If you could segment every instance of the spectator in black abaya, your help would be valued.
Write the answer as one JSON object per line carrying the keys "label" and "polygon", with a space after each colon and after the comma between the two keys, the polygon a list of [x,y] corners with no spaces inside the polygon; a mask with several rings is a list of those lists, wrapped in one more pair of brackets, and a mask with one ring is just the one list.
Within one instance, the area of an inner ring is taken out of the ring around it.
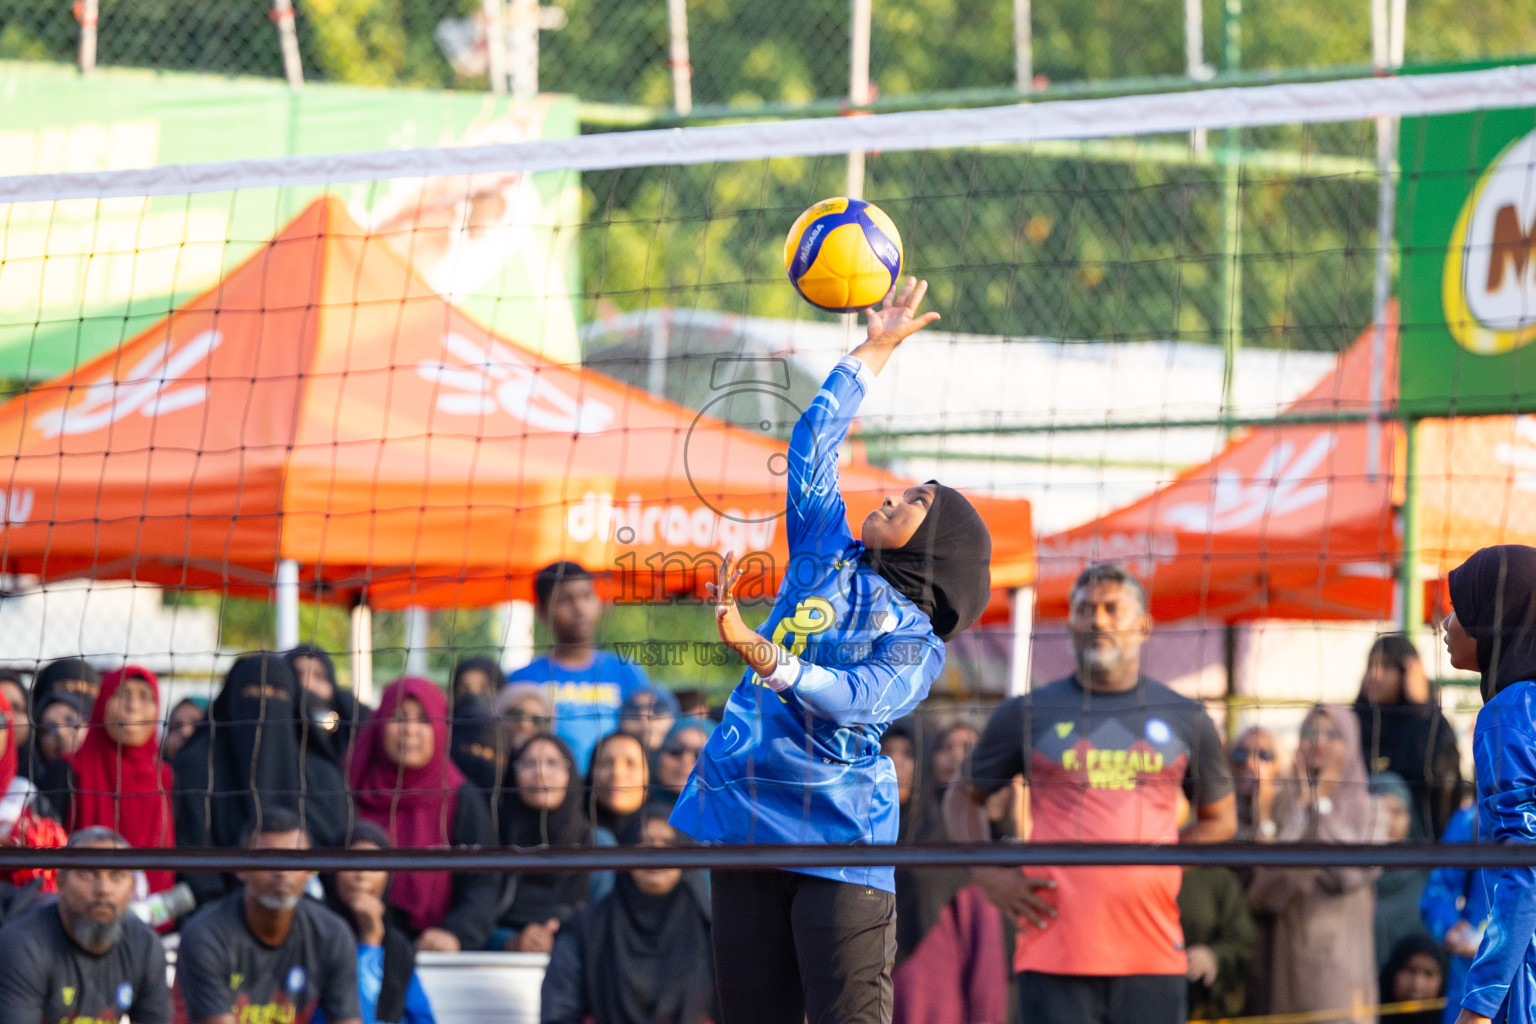
{"label": "spectator in black abaya", "polygon": [[[39,779],[48,761],[72,755],[84,738],[83,727],[89,720],[101,683],[100,673],[83,659],[67,658],[55,661],[41,669],[34,678],[30,695],[31,745],[21,748],[20,772],[25,778]],[[78,718],[81,730],[73,746],[61,741],[60,734],[73,718]],[[58,708],[46,723],[43,715],[48,707],[60,703],[56,696],[68,698],[62,702],[75,712],[72,716]],[[50,738],[50,744],[40,742],[45,736]]]}
{"label": "spectator in black abaya", "polygon": [[449,741],[452,760],[462,773],[487,794],[493,794],[500,784],[506,756],[500,745],[501,732],[492,701],[502,678],[498,664],[489,658],[477,657],[462,660],[455,666],[451,680],[452,718]]}
{"label": "spectator in black abaya", "polygon": [[1390,771],[1404,778],[1412,795],[1410,838],[1437,840],[1457,807],[1461,783],[1460,758],[1454,731],[1440,710],[1438,698],[1428,680],[1416,647],[1401,633],[1379,637],[1371,649],[1354,710],[1360,724],[1362,752],[1370,774]]}
{"label": "spectator in black abaya", "polygon": [[339,763],[345,759],[352,739],[368,710],[360,706],[352,692],[338,686],[334,662],[330,654],[311,644],[297,647],[287,652],[284,657],[300,685],[302,712],[317,733],[309,742],[327,747],[331,758]]}
{"label": "spectator in black abaya", "polygon": [[[616,838],[591,824],[584,813],[582,785],[573,754],[563,739],[544,734],[530,740],[512,757],[496,808],[501,845],[524,849],[615,845]],[[582,873],[510,874],[501,914],[489,945],[492,949],[525,952],[549,952],[558,932],[586,902],[600,898],[613,888],[612,873],[583,874]]]}
{"label": "spectator in black abaya", "polygon": [[[1446,993],[1446,954],[1443,948],[1428,935],[1421,932],[1403,938],[1394,945],[1379,978],[1381,1004],[1420,1002],[1441,999]],[[1433,1008],[1396,1014],[1383,1018],[1397,1024],[1440,1024],[1443,1010]]]}
{"label": "spectator in black abaya", "polygon": [[[193,732],[172,764],[175,780],[174,804],[177,846],[240,847],[246,827],[268,808],[283,807],[297,813],[317,847],[340,845],[349,817],[345,779],[327,744],[314,742],[318,733],[302,718],[300,687],[286,660],[266,652],[242,656],[232,667],[211,708],[207,725]],[[237,887],[232,877],[196,871],[183,877],[203,903]]]}
{"label": "spectator in black abaya", "polygon": [[90,714],[86,701],[76,693],[56,689],[42,698],[33,706],[36,719],[32,732],[33,740],[31,751],[23,751],[23,762],[30,761],[28,778],[32,779],[40,790],[56,789],[67,770],[68,763],[84,743]]}
{"label": "spectator in black abaya", "polygon": [[[699,1024],[718,1019],[711,951],[710,906],[706,883],[699,873],[668,869],[639,869],[621,873],[611,894],[576,916],[557,936],[544,980],[541,997],[541,1024]],[[665,809],[649,808],[634,816],[624,837],[625,843],[652,846],[692,845],[692,841],[667,823]]]}

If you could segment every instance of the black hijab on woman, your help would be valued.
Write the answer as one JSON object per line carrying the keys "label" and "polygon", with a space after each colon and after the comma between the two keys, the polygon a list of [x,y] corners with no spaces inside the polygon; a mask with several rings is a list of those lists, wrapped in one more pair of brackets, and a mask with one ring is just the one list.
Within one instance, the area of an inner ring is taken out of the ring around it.
{"label": "black hijab on woman", "polygon": [[[936,925],[959,891],[969,883],[969,871],[964,868],[936,868],[919,870],[898,868],[895,873],[897,966],[906,959]],[[925,742],[921,724],[909,718],[892,723],[884,737],[905,737],[912,743],[916,765],[910,797],[900,808],[899,844],[939,843],[948,841],[948,833],[943,819],[941,793],[933,788],[932,743]]]}
{"label": "black hijab on woman", "polygon": [[1481,549],[1448,574],[1448,589],[1455,614],[1463,629],[1475,640],[1485,702],[1513,683],[1536,678],[1536,548],[1520,545],[1501,545]]}
{"label": "black hijab on woman", "polygon": [[[1380,1003],[1385,1004],[1396,1002],[1392,979],[1416,955],[1424,955],[1433,959],[1439,966],[1441,979],[1440,987],[1433,998],[1443,997],[1446,993],[1447,953],[1430,935],[1420,932],[1401,939],[1393,948],[1386,964],[1379,975]],[[1397,1024],[1437,1024],[1441,1019],[1441,1010],[1434,1009],[1410,1013],[1393,1015],[1390,1019]]]}
{"label": "black hijab on woman", "polygon": [[[399,1022],[404,1015],[406,997],[415,968],[415,947],[395,922],[392,915],[387,912],[383,915],[385,932],[381,947],[384,953],[382,982],[373,1019],[380,1022]],[[345,921],[357,936],[358,924],[352,910],[342,900],[333,875],[324,875],[322,881],[325,904]],[[383,851],[392,847],[383,828],[371,822],[359,820],[352,825],[350,843],[367,842]],[[382,902],[389,908],[387,884]]]}
{"label": "black hijab on woman", "polygon": [[235,662],[209,712],[207,728],[192,735],[174,761],[178,846],[236,846],[246,825],[262,807],[284,806],[300,814],[316,846],[336,846],[347,824],[349,807],[344,776],[328,745],[313,742],[318,730],[302,716],[299,684],[287,662],[274,653],[248,654]]}
{"label": "black hijab on woman", "polygon": [[338,686],[334,661],[329,653],[314,644],[301,645],[286,652],[282,658],[297,676],[296,660],[309,657],[320,664],[332,688],[332,696],[328,701],[300,686],[302,712],[316,726],[308,738],[308,745],[323,747],[330,758],[340,763],[345,760],[352,738],[361,724],[362,710],[353,693]]}
{"label": "black hijab on woman", "polygon": [[909,541],[897,549],[864,549],[863,561],[929,616],[935,635],[946,641],[970,627],[984,612],[990,597],[990,535],[978,512],[960,492],[930,479],[936,489],[933,504]]}
{"label": "black hijab on woman", "polygon": [[[578,847],[591,845],[592,827],[583,811],[583,789],[573,753],[564,741],[552,735],[540,735],[529,740],[512,755],[496,807],[501,845],[523,848],[548,847]],[[569,918],[587,897],[589,880],[585,873],[568,872],[544,874],[511,874],[509,884],[515,889],[499,923],[518,930],[530,923]],[[553,745],[565,762],[570,780],[562,803],[554,809],[533,808],[524,802],[516,784],[513,766],[528,748],[538,743]]]}
{"label": "black hijab on woman", "polygon": [[[677,885],[664,895],[642,893],[628,872],[619,873],[613,893],[582,915],[580,926],[585,965],[586,1005],[593,1019],[607,1024],[698,1024],[716,1018],[711,944],[709,900],[698,872],[685,872]],[[666,808],[647,807],[633,817],[621,838],[626,845],[638,845],[642,839],[644,822],[653,817],[666,820]],[[694,841],[677,832],[677,844],[692,845]]]}

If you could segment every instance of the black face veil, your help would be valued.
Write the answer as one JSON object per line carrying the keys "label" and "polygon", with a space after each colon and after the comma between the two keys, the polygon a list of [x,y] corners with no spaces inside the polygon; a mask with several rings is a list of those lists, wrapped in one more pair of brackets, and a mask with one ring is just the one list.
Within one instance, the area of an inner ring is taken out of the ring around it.
{"label": "black face veil", "polygon": [[1536,548],[1520,545],[1502,545],[1480,549],[1446,578],[1453,608],[1462,627],[1476,641],[1484,700],[1490,699],[1511,683],[1536,678]]}
{"label": "black face veil", "polygon": [[983,614],[990,596],[991,537],[978,512],[960,492],[930,479],[935,488],[934,502],[913,536],[902,547],[887,549],[866,549],[862,559],[897,590],[912,601],[929,616],[935,634],[945,641],[969,628]]}

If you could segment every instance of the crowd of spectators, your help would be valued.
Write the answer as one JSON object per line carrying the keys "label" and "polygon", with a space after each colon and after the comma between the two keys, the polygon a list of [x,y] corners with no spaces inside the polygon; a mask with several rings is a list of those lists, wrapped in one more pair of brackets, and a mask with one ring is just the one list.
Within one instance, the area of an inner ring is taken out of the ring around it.
{"label": "crowd of spectators", "polygon": [[[674,846],[693,842],[666,820],[715,724],[700,693],[673,693],[596,644],[603,609],[590,576],[575,563],[556,563],[537,578],[538,611],[554,642],[548,654],[508,677],[489,657],[459,662],[445,688],[423,678],[399,678],[368,709],[339,683],[330,655],[314,646],[238,658],[210,703],[189,697],[167,709],[155,674],[133,665],[102,673],[81,659],[53,662],[34,676],[0,672],[0,844],[88,847],[400,848]],[[0,876],[0,1020],[250,1021],[433,1022],[415,966],[418,952],[501,951],[548,954],[541,1013],[550,1024],[698,1024],[716,1019],[707,873],[652,869],[592,873],[338,872],[255,871],[236,875],[75,869]],[[1354,708],[1318,706],[1307,713],[1292,750],[1258,726],[1225,744],[1203,707],[1142,674],[1139,650],[1151,632],[1140,583],[1118,567],[1096,568],[1075,589],[1070,631],[1078,662],[1075,674],[1000,704],[985,721],[922,712],[890,727],[881,746],[897,771],[903,842],[1474,842],[1476,815],[1465,800],[1457,741],[1407,640],[1383,636],[1370,652]],[[1250,870],[1063,867],[1041,870],[938,868],[896,872],[895,1021],[1140,1024],[1294,1012],[1316,1020],[1375,1021],[1379,1002],[1413,1004],[1394,1020],[1441,1020],[1440,999],[1448,1022],[1488,913],[1476,872],[1262,867]],[[162,935],[181,930],[174,990],[166,986]],[[171,904],[197,907],[177,922]]]}

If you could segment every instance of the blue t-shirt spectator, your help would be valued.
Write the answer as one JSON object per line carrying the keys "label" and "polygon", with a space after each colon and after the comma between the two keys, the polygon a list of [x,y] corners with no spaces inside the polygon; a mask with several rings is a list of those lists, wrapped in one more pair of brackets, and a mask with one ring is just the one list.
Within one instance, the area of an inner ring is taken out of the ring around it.
{"label": "blue t-shirt spectator", "polygon": [[592,753],[599,739],[618,729],[622,704],[634,692],[651,688],[647,676],[640,667],[609,652],[597,650],[586,668],[572,669],[543,656],[510,674],[510,683],[531,683],[543,685],[555,712],[554,732],[570,746],[581,773],[588,772]]}

